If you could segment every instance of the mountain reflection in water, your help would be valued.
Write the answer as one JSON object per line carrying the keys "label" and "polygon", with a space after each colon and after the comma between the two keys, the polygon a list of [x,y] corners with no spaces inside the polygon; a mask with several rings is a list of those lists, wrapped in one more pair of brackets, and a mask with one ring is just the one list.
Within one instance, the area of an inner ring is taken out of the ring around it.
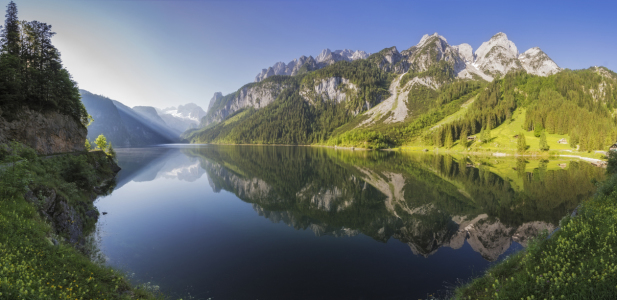
{"label": "mountain reflection in water", "polygon": [[106,212],[97,223],[98,245],[108,264],[134,275],[135,284],[151,282],[171,298],[194,299],[425,299],[431,294],[480,274],[491,264],[519,250],[543,230],[553,230],[560,220],[594,192],[593,179],[602,180],[604,171],[587,163],[567,160],[518,160],[510,158],[473,158],[421,153],[415,154],[377,151],[365,152],[308,147],[184,145],[170,145],[139,149],[117,149],[120,170],[113,193],[96,201],[99,211]]}
{"label": "mountain reflection in water", "polygon": [[591,179],[602,180],[603,170],[583,162],[559,160],[553,161],[484,158],[480,159],[457,156],[387,152],[364,152],[304,147],[232,146],[184,146],[179,151],[170,148],[120,149],[120,165],[124,168],[118,179],[118,190],[128,181],[147,181],[162,177],[192,182],[207,173],[209,184],[216,193],[225,189],[251,205],[257,214],[277,223],[282,222],[298,230],[310,229],[318,236],[326,235],[340,237],[363,234],[381,243],[393,238],[407,244],[414,254],[429,257],[442,247],[460,249],[466,242],[487,261],[494,261],[509,248],[514,241],[526,247],[528,241],[545,230],[553,231],[560,220],[595,191]]}

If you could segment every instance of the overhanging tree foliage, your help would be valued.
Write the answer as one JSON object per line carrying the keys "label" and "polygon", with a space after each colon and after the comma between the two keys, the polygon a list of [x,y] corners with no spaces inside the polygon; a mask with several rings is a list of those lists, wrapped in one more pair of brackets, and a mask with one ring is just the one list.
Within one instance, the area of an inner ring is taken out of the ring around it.
{"label": "overhanging tree foliage", "polygon": [[63,68],[59,51],[53,46],[51,39],[55,34],[51,29],[51,25],[36,21],[20,21],[17,16],[17,7],[13,1],[8,4],[5,24],[1,31],[0,75],[0,104],[4,118],[15,118],[15,112],[25,107],[40,111],[56,111],[71,116],[85,126],[89,122],[87,111],[81,102],[78,87],[67,70]]}

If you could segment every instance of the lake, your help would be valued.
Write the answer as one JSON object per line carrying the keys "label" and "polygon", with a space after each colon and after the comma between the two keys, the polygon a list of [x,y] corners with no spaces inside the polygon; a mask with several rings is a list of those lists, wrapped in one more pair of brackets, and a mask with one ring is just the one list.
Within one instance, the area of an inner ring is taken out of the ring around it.
{"label": "lake", "polygon": [[268,146],[170,145],[139,149],[116,149],[122,171],[117,175],[115,191],[95,202],[101,214],[97,227],[98,247],[109,265],[127,272],[134,283],[156,285],[167,295],[189,299],[422,299],[435,295],[442,295],[455,286],[483,273],[491,264],[521,249],[543,231],[553,232],[561,218],[571,213],[579,203],[594,194],[593,179],[602,180],[605,170],[586,163],[568,159],[546,160],[441,155],[437,154],[338,150],[329,148]]}

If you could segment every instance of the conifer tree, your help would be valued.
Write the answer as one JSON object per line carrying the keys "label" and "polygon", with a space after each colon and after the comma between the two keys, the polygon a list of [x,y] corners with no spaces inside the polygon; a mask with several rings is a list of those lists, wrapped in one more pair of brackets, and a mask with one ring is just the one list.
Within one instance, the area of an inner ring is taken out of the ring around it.
{"label": "conifer tree", "polygon": [[12,0],[7,7],[5,24],[0,34],[2,44],[0,58],[0,95],[1,93],[0,101],[4,106],[8,108],[20,106],[23,98],[22,84],[20,53],[20,38],[19,34],[20,28],[17,16],[17,7]]}
{"label": "conifer tree", "polygon": [[436,133],[434,137],[434,145],[439,148],[440,147],[442,147],[442,130],[440,129],[435,131],[437,132]]}
{"label": "conifer tree", "polygon": [[534,127],[534,136],[536,137],[540,137],[542,132],[543,132],[543,127],[541,125],[537,124],[535,124]]}
{"label": "conifer tree", "polygon": [[463,146],[463,147],[467,147],[467,141],[468,131],[467,127],[464,127],[461,133],[459,141],[459,144]]}
{"label": "conifer tree", "polygon": [[541,151],[548,151],[550,147],[548,145],[545,132],[543,130],[540,135],[539,147]]}
{"label": "conifer tree", "polygon": [[481,143],[485,143],[485,132],[484,127],[481,128],[480,137],[480,141]]}
{"label": "conifer tree", "polygon": [[3,51],[9,54],[17,56],[20,54],[20,27],[19,20],[17,16],[18,11],[15,3],[12,0],[7,6],[5,24],[1,34],[1,38]]}
{"label": "conifer tree", "polygon": [[447,130],[446,128],[446,133],[444,146],[449,149],[450,147],[451,149],[453,145],[453,141],[452,132],[450,128],[448,128]]}
{"label": "conifer tree", "polygon": [[517,143],[517,150],[522,153],[523,151],[524,153],[527,148],[526,140],[524,135],[521,131],[521,133],[519,133]]}

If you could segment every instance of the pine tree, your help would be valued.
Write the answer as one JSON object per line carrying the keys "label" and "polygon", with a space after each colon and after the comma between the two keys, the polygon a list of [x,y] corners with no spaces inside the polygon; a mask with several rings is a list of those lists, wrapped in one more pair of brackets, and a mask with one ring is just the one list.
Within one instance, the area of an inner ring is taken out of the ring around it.
{"label": "pine tree", "polygon": [[519,132],[517,143],[517,150],[522,153],[523,151],[524,153],[527,148],[527,146],[524,134],[521,132],[520,134]]}
{"label": "pine tree", "polygon": [[453,142],[452,131],[448,128],[446,131],[445,142],[445,146],[447,149],[452,148],[453,144]]}
{"label": "pine tree", "polygon": [[437,129],[439,130],[436,130],[436,133],[434,137],[434,145],[439,148],[440,147],[442,147],[442,139],[443,133],[441,129]]}
{"label": "pine tree", "polygon": [[540,137],[541,133],[543,132],[543,128],[542,125],[536,124],[534,126],[534,136],[536,137]]}
{"label": "pine tree", "polygon": [[467,147],[467,141],[468,131],[466,127],[464,127],[462,131],[460,136],[459,143],[461,145],[465,148]]}
{"label": "pine tree", "polygon": [[18,107],[22,105],[23,96],[22,85],[22,81],[20,53],[20,30],[19,21],[17,17],[17,7],[12,0],[7,7],[5,24],[0,34],[2,45],[2,52],[0,56],[0,95],[1,93],[0,102],[4,107],[9,109]]}
{"label": "pine tree", "polygon": [[3,51],[7,52],[9,54],[17,56],[20,54],[20,28],[19,21],[17,15],[18,11],[15,3],[12,0],[7,6],[5,25],[2,31],[1,38]]}
{"label": "pine tree", "polygon": [[485,143],[485,134],[484,127],[482,127],[480,134],[480,141],[481,143]]}
{"label": "pine tree", "polygon": [[545,132],[543,130],[540,135],[539,147],[541,151],[548,151],[550,147],[548,145]]}

